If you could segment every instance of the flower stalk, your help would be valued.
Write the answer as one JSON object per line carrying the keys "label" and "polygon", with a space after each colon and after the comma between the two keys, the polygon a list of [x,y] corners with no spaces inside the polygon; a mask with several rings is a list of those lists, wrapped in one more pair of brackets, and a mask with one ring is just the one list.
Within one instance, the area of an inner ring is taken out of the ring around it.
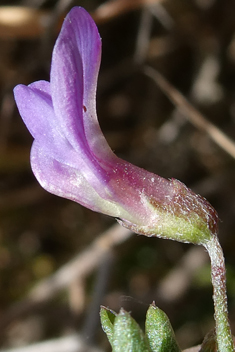
{"label": "flower stalk", "polygon": [[210,257],[211,263],[211,274],[213,289],[213,295],[215,315],[216,329],[216,334],[217,346],[218,352],[235,352],[233,340],[228,317],[227,299],[226,288],[226,274],[225,263],[222,249],[217,236],[212,236],[210,241],[206,242],[204,246],[207,250]]}

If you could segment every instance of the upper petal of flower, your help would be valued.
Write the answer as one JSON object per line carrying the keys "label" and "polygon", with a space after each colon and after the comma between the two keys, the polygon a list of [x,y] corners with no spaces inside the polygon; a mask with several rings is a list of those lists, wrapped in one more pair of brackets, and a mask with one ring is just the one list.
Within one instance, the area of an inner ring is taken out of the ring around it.
{"label": "upper petal of flower", "polygon": [[103,160],[108,158],[112,160],[115,158],[108,145],[100,129],[96,113],[96,94],[97,80],[100,63],[101,53],[101,41],[98,30],[91,16],[82,8],[78,7],[74,7],[65,18],[60,34],[55,45],[52,58],[51,75],[51,84],[52,98],[55,112],[59,123],[63,130],[64,135],[69,139],[75,150],[77,150],[81,148],[88,153],[88,152],[96,158],[100,157]]}

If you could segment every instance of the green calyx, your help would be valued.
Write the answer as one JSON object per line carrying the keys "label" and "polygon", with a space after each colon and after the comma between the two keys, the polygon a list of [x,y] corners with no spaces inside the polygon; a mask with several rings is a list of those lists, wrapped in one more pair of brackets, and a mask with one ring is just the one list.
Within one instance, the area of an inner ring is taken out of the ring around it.
{"label": "green calyx", "polygon": [[136,322],[130,315],[130,314],[123,309],[120,310],[119,314],[114,313],[106,308],[102,306],[100,312],[102,327],[107,336],[112,347],[112,352],[150,352],[147,342],[146,338],[143,333],[139,326]]}
{"label": "green calyx", "polygon": [[161,310],[153,303],[149,308],[147,312],[145,326],[146,335],[151,351],[158,352],[180,352],[180,349],[176,341],[174,332],[171,325],[169,320],[166,314]]}
{"label": "green calyx", "polygon": [[107,336],[112,347],[112,352],[170,352],[180,352],[180,350],[175,339],[174,333],[168,318],[165,313],[155,306],[153,303],[149,308],[147,313],[145,327],[145,335],[137,323],[130,315],[130,314],[123,309],[117,314],[104,307],[101,307],[100,315],[101,319],[102,327]]}
{"label": "green calyx", "polygon": [[[180,242],[198,244],[203,244],[211,239],[211,233],[206,223],[195,215],[193,214],[186,219],[183,217],[179,217],[168,212],[164,213],[163,212],[159,214],[159,221],[155,227],[148,230],[147,236],[154,236],[162,238],[167,239],[175,240]],[[141,230],[145,230],[144,228]]]}
{"label": "green calyx", "polygon": [[199,245],[204,244],[210,240],[212,236],[211,232],[206,223],[196,217],[192,215],[191,218],[186,219],[182,217],[179,217],[167,212],[158,211],[157,214],[158,219],[154,225],[155,226],[139,226],[134,224],[130,224],[124,221],[119,221],[121,225],[128,228],[134,232],[140,234],[150,237],[155,237],[174,240],[181,242],[187,243],[191,243]]}
{"label": "green calyx", "polygon": [[147,209],[148,217],[146,220],[135,224],[124,220],[119,221],[122,225],[130,229],[134,232],[145,235],[150,237],[155,236],[161,238],[175,240],[180,242],[206,245],[205,244],[218,232],[218,214],[208,201],[204,198],[196,194],[179,181],[173,179],[169,183],[168,187],[159,199],[155,196],[155,198],[151,197],[143,196],[142,201]]}

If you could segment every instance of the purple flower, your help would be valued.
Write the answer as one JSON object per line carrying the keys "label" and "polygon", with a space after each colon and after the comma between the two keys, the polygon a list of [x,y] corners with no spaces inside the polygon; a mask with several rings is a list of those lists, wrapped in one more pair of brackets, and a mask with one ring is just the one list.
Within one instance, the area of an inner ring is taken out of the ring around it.
{"label": "purple flower", "polygon": [[50,82],[44,81],[38,81],[27,86],[19,85],[14,88],[15,99],[21,116],[34,139],[31,152],[31,163],[32,169],[37,179],[44,189],[52,193],[75,201],[93,210],[118,218],[122,224],[138,233],[154,236],[179,240],[185,242],[201,243],[209,239],[212,233],[217,232],[217,213],[205,199],[195,194],[180,182],[176,180],[167,180],[135,166],[118,158],[111,150],[100,129],[96,113],[96,87],[101,55],[101,40],[96,26],[92,18],[83,8],[74,7],[69,13],[65,19],[53,51],[50,78]]}

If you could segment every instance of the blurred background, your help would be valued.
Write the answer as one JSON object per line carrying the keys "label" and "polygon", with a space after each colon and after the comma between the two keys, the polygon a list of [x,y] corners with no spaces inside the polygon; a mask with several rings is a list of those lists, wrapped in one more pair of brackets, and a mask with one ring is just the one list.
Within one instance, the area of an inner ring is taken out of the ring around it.
{"label": "blurred background", "polygon": [[[71,336],[80,336],[88,343],[103,351],[110,351],[110,346],[99,324],[99,307],[101,303],[117,312],[123,306],[143,326],[148,305],[153,301],[168,314],[181,347],[186,348],[200,343],[207,332],[214,327],[212,293],[209,258],[202,248],[170,241],[130,234],[115,223],[114,219],[91,211],[75,203],[49,194],[40,187],[32,173],[29,161],[32,138],[21,120],[13,99],[12,88],[19,83],[27,84],[40,79],[49,80],[51,53],[63,19],[72,6],[82,6],[94,16],[102,38],[103,49],[97,96],[97,108],[100,125],[111,147],[118,156],[148,170],[167,178],[176,178],[208,199],[218,212],[221,220],[219,237],[226,257],[229,309],[232,328],[235,332],[235,153],[226,151],[226,146],[220,146],[212,140],[207,124],[200,130],[188,116],[182,115],[144,70],[146,66],[151,66],[167,78],[176,89],[180,91],[205,118],[231,139],[235,141],[235,2],[230,0],[112,0],[105,2],[97,0],[76,1],[62,0],[33,0],[11,1],[0,1],[0,296],[0,341],[2,349],[21,347],[43,341]],[[109,244],[106,251],[101,245],[104,238]]]}

